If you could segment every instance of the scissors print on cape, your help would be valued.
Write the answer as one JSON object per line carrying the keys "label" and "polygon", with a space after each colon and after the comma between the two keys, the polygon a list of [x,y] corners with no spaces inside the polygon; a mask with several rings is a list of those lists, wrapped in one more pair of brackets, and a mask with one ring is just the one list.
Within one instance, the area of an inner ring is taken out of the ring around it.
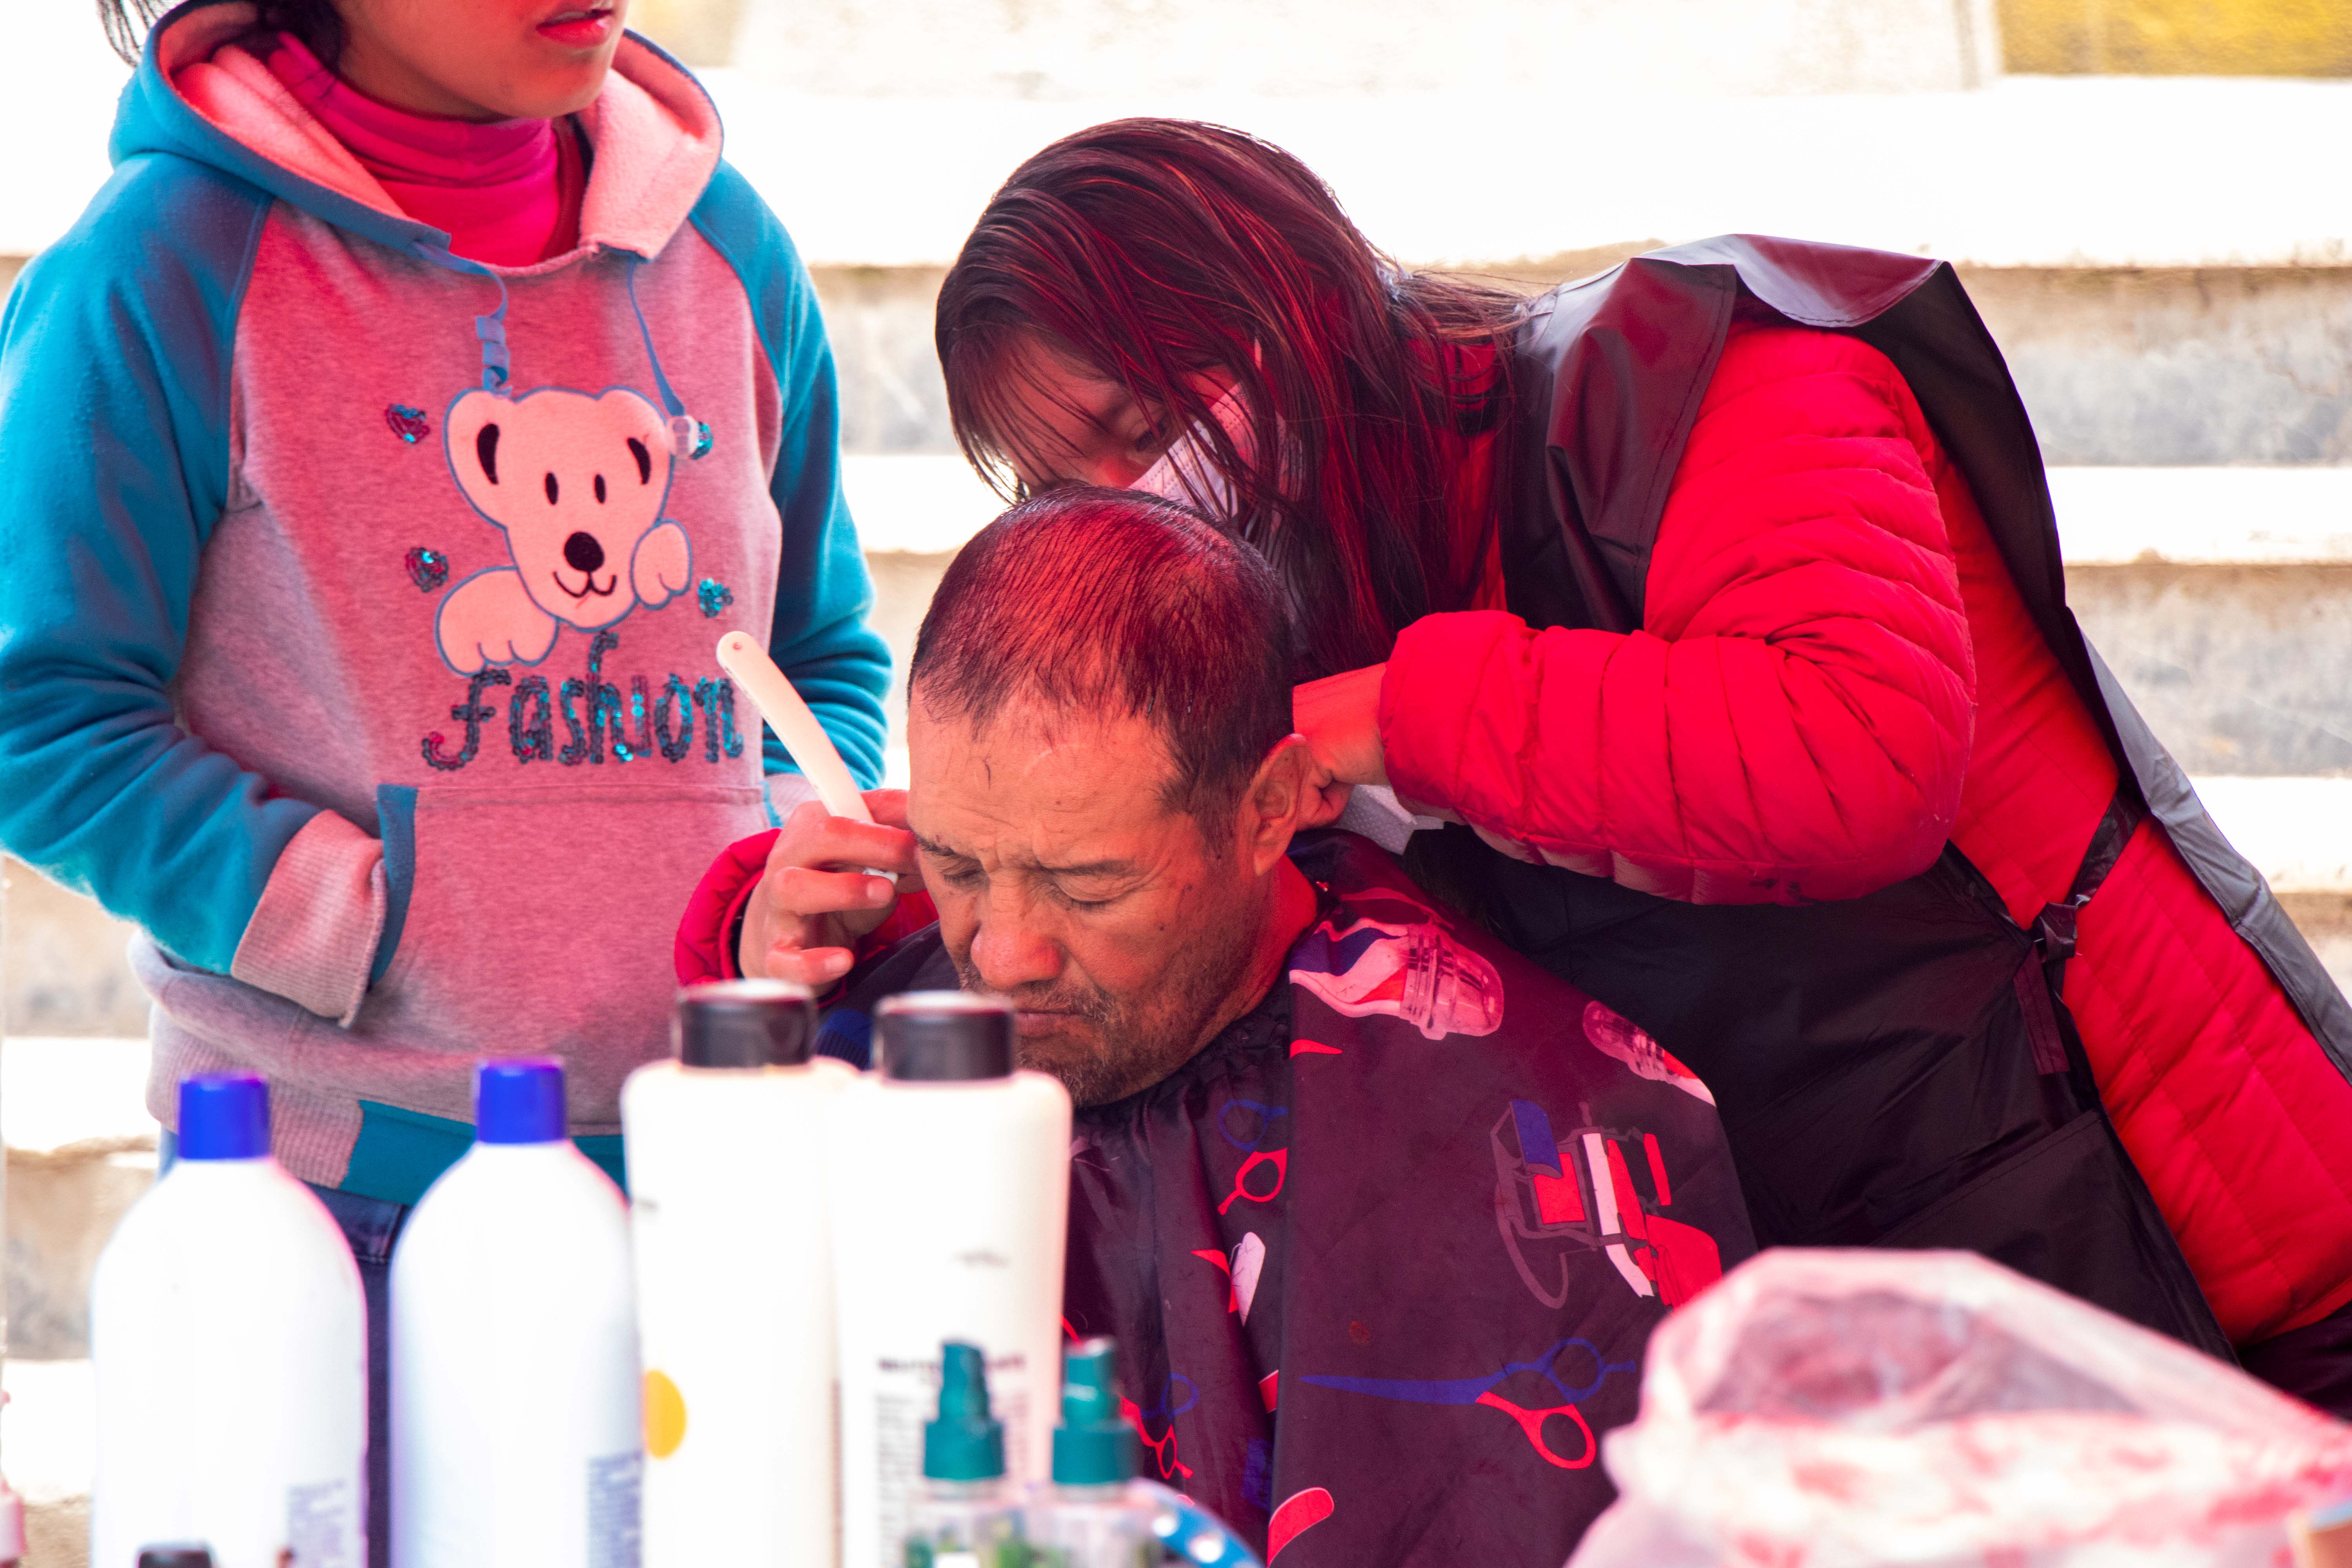
{"label": "scissors print on cape", "polygon": [[[1406,1403],[1493,1408],[1514,1420],[1538,1456],[1558,1469],[1581,1469],[1591,1465],[1598,1450],[1591,1428],[1578,1405],[1596,1394],[1612,1373],[1637,1373],[1637,1362],[1604,1362],[1597,1346],[1581,1337],[1558,1341],[1533,1361],[1507,1363],[1498,1370],[1484,1376],[1447,1380],[1400,1380],[1307,1375],[1298,1380],[1307,1384]],[[1527,1407],[1496,1392],[1500,1386],[1519,1374],[1528,1374],[1548,1384],[1561,1403],[1536,1407]],[[1594,1370],[1590,1383],[1572,1388],[1564,1381],[1556,1363],[1571,1349],[1590,1358]],[[1552,1447],[1546,1435],[1547,1425],[1557,1419],[1570,1422],[1581,1438],[1580,1453],[1567,1456]]]}

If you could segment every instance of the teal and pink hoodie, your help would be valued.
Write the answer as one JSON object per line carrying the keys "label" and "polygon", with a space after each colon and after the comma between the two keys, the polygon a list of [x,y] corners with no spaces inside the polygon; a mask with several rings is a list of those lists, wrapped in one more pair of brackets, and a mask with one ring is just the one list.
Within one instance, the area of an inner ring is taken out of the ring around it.
{"label": "teal and pink hoodie", "polygon": [[414,220],[254,51],[249,5],[199,0],[160,21],[119,110],[111,178],[68,236],[26,268],[0,320],[0,845],[142,927],[132,961],[154,999],[151,1108],[169,1122],[175,1080],[191,1071],[254,1068],[272,1080],[277,1154],[300,1177],[407,1202],[469,1142],[469,1064],[480,1054],[553,1053],[566,1060],[575,1133],[612,1163],[621,1079],[666,1047],[672,921],[712,857],[803,786],[712,654],[725,631],[761,635],[866,784],[879,777],[888,654],[865,621],[872,593],[840,489],[835,371],[806,271],[777,221],[720,155],[720,125],[703,89],[659,49],[629,37],[598,100],[576,119],[588,163],[574,247],[531,266],[499,267],[455,256],[447,235]]}

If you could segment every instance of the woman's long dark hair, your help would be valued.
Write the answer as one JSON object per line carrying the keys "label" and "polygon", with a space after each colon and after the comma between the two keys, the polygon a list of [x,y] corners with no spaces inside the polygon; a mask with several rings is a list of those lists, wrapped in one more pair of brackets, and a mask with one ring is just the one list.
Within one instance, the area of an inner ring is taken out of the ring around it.
{"label": "woman's long dark hair", "polygon": [[[1011,458],[1035,428],[1025,408],[1040,392],[1022,367],[1032,344],[1055,348],[1125,389],[1164,431],[1197,431],[1234,492],[1230,524],[1275,563],[1297,603],[1303,673],[1330,673],[1383,660],[1398,631],[1423,614],[1467,606],[1485,566],[1493,519],[1451,516],[1449,479],[1467,438],[1507,422],[1509,337],[1524,305],[1520,296],[1451,277],[1406,273],[1366,241],[1320,180],[1293,155],[1241,132],[1199,122],[1137,118],[1097,126],[1057,142],[1024,163],[993,196],[947,277],[938,304],[937,340],[955,434],[966,457],[1008,497],[1019,493]],[[1247,463],[1191,379],[1213,369],[1236,376],[1253,423]]]}
{"label": "woman's long dark hair", "polygon": [[[337,61],[345,36],[344,23],[331,0],[257,0],[254,32],[270,34],[291,32],[321,61],[331,68]],[[175,0],[96,0],[98,14],[109,43],[126,62],[137,65],[152,22],[172,6]]]}

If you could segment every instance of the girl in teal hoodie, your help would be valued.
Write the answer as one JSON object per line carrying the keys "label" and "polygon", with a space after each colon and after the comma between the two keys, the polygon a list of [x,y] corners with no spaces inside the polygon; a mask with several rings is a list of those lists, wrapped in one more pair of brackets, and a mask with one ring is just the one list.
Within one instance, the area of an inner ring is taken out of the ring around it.
{"label": "girl in teal hoodie", "polygon": [[618,1175],[617,1089],[632,1068],[666,1049],[671,922],[711,855],[803,794],[797,773],[712,657],[723,632],[757,635],[805,694],[862,784],[879,782],[887,652],[865,622],[872,593],[840,489],[835,373],[806,272],[776,220],[722,158],[717,113],[681,66],[621,28],[625,0],[192,0],[154,23],[119,110],[111,178],[68,235],[24,270],[0,324],[0,846],[141,926],[132,962],[154,1000],[151,1108],[168,1124],[177,1079],[195,1070],[257,1069],[271,1080],[278,1158],[326,1192],[376,1278],[403,1210],[470,1141],[469,1064],[481,1054],[555,1054],[566,1061],[575,1134]]}

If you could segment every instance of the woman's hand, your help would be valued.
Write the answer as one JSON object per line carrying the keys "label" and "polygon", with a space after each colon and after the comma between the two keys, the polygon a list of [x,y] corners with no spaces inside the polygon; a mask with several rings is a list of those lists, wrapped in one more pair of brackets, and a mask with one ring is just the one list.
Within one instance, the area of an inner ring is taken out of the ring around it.
{"label": "woman's hand", "polygon": [[1353,785],[1387,784],[1387,774],[1379,728],[1379,708],[1385,665],[1375,665],[1294,687],[1294,725],[1313,751],[1314,765],[1306,781],[1307,788],[1320,795],[1303,815],[1301,826],[1320,826],[1337,819],[1346,807]]}
{"label": "woman's hand", "polygon": [[761,881],[745,907],[738,961],[741,974],[795,981],[821,992],[846,974],[854,963],[855,943],[887,920],[898,897],[895,877],[920,877],[915,840],[906,826],[906,794],[898,790],[874,790],[864,794],[873,826],[830,815],[818,802],[804,802],[788,817],[772,849]]}

